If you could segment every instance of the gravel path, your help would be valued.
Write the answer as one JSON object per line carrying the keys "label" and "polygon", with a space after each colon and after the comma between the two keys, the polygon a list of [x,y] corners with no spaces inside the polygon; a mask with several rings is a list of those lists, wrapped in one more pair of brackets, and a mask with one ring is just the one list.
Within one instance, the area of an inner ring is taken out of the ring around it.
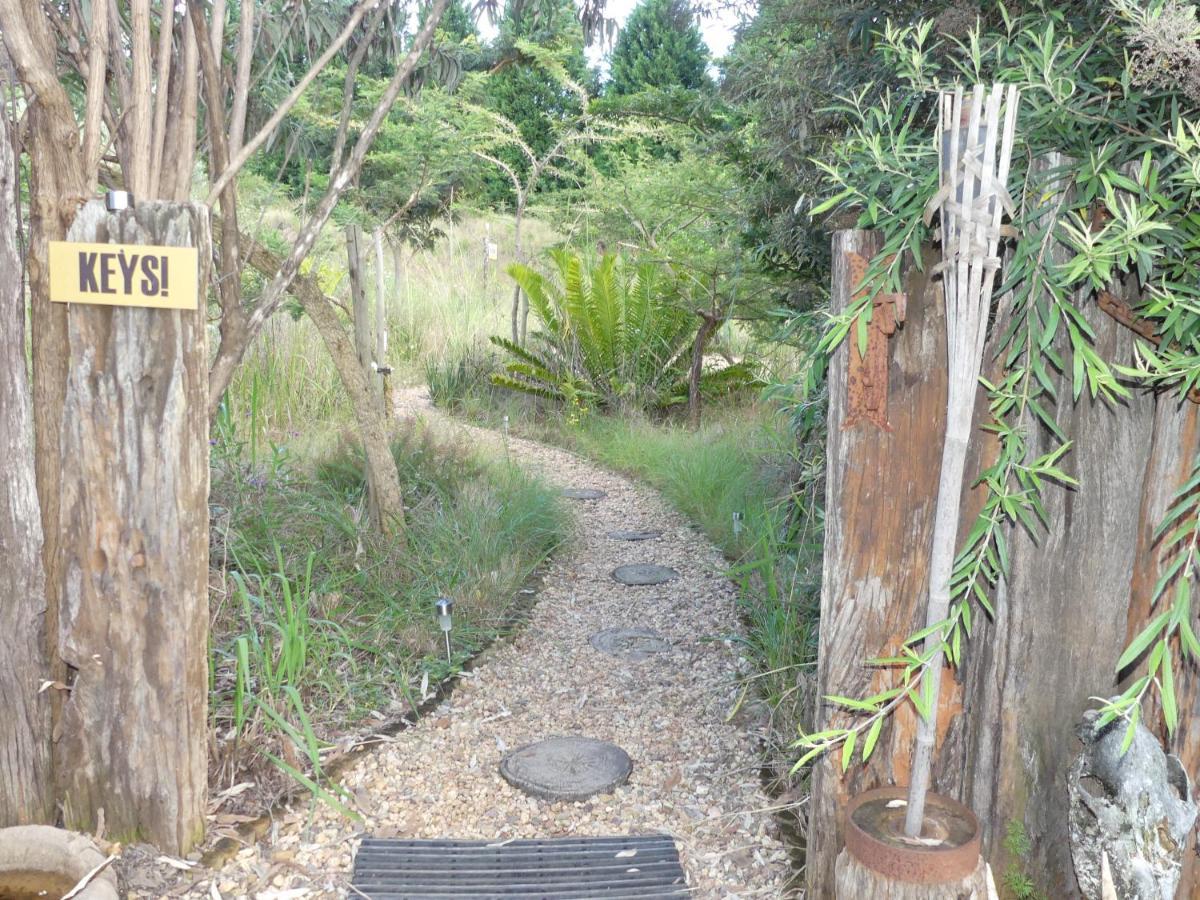
{"label": "gravel path", "polygon": [[[382,837],[494,839],[668,833],[677,840],[690,885],[698,898],[783,897],[790,864],[759,780],[757,738],[763,724],[749,708],[727,723],[741,689],[737,682],[741,663],[728,637],[738,630],[733,587],[719,574],[724,563],[716,550],[652,492],[565,451],[513,438],[507,449],[514,461],[561,487],[592,487],[608,492],[605,500],[569,501],[577,514],[577,539],[552,562],[530,619],[517,636],[495,645],[435,712],[360,760],[342,779],[366,820],[360,827],[321,807],[295,813],[276,823],[269,840],[243,850],[212,879],[221,895],[271,898],[344,896],[355,849],[363,832]],[[610,793],[579,802],[550,802],[526,796],[502,779],[497,768],[504,753],[533,741],[564,734],[592,737],[619,744],[634,761],[629,782]],[[588,642],[592,633],[617,626],[650,628],[668,639],[674,648],[638,663],[601,654]],[[609,575],[617,565],[642,562],[666,565],[680,572],[680,579],[660,586],[621,587]],[[633,543],[607,539],[608,530],[662,529],[661,539]],[[418,391],[401,392],[401,413],[434,416]],[[473,441],[503,442],[497,434],[471,428]],[[198,896],[212,896],[209,882],[192,881]]]}

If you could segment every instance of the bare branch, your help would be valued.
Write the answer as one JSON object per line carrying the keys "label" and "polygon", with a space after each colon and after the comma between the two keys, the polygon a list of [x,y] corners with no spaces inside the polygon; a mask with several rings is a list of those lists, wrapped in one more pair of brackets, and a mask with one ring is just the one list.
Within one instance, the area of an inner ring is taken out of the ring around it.
{"label": "bare branch", "polygon": [[151,63],[150,0],[131,0],[131,46],[132,80],[130,145],[124,162],[129,165],[130,171],[124,172],[126,183],[138,200],[150,197],[151,133]]}
{"label": "bare branch", "polygon": [[239,149],[211,187],[207,201],[209,205],[213,204],[222,191],[249,159],[270,136],[282,121],[312,82],[349,39],[369,9],[381,0],[363,0],[355,8],[342,31],[302,78],[271,116],[269,120],[252,139]]}
{"label": "bare branch", "polygon": [[370,45],[373,33],[387,8],[387,4],[381,3],[374,11],[366,27],[364,38],[359,42],[349,60],[344,81],[341,113],[333,151],[331,155],[331,172],[335,171],[342,162],[353,104],[353,92],[358,69]]}
{"label": "bare branch", "polygon": [[89,194],[96,190],[101,152],[101,130],[105,101],[108,43],[108,3],[101,0],[92,4],[92,20],[88,44],[89,55],[84,122],[83,159]]}
{"label": "bare branch", "polygon": [[498,158],[474,149],[473,154],[478,157],[497,166],[508,175],[514,187],[515,192],[519,195],[523,192],[523,187],[519,177],[513,168],[503,161]]}
{"label": "bare branch", "polygon": [[[249,317],[244,339],[228,346],[223,339],[210,374],[209,414],[215,413],[222,395],[249,344],[282,302],[287,291],[336,205],[359,171],[385,119],[391,111],[420,59],[428,47],[449,0],[434,0],[425,23],[417,34],[408,53],[398,67],[358,139],[351,154],[331,179],[329,186],[310,219],[304,224],[291,250]],[[359,19],[366,8],[364,4],[359,10]],[[251,148],[249,143],[242,153]]]}
{"label": "bare branch", "polygon": [[233,94],[234,100],[230,121],[229,148],[231,154],[236,154],[241,148],[245,130],[254,42],[254,25],[255,3],[242,0],[238,40],[238,52],[237,67]]}
{"label": "bare branch", "polygon": [[170,98],[170,75],[173,52],[174,20],[174,0],[160,0],[159,37],[153,127],[151,142],[152,157],[150,167],[148,196],[159,199],[162,180],[162,170],[165,151],[167,110]]}

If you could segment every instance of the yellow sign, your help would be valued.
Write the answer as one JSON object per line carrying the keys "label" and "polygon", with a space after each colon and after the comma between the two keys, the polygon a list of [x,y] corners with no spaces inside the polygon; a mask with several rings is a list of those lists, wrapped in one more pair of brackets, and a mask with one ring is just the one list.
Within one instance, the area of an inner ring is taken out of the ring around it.
{"label": "yellow sign", "polygon": [[49,245],[50,298],[52,302],[149,307],[173,309],[196,309],[198,289],[198,256],[196,248],[135,245],[78,243],[51,241]]}

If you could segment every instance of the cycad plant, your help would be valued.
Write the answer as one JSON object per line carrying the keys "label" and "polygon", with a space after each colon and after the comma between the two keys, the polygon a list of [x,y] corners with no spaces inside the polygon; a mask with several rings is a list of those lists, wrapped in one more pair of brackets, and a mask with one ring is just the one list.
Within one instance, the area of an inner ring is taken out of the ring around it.
{"label": "cycad plant", "polygon": [[[541,327],[523,347],[498,336],[491,341],[512,356],[504,371],[491,379],[500,386],[556,400],[602,409],[663,407],[685,398],[688,366],[700,320],[690,310],[672,269],[657,262],[634,262],[613,254],[605,254],[593,266],[571,251],[550,251],[556,277],[548,277],[526,266],[515,263],[507,270],[526,294]],[[722,382],[745,376],[744,369],[720,372]]]}

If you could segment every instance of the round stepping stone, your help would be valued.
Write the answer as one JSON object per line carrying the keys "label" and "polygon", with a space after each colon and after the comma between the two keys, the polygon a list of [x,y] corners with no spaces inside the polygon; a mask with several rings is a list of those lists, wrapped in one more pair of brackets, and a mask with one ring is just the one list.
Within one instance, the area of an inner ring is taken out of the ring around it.
{"label": "round stepping stone", "polygon": [[673,569],[663,566],[651,564],[632,564],[618,567],[612,573],[612,577],[620,583],[633,586],[662,584],[679,578],[679,573]]}
{"label": "round stepping stone", "polygon": [[562,491],[563,496],[571,499],[582,500],[597,500],[607,497],[607,493],[603,490],[591,488],[567,488]]}
{"label": "round stepping stone", "polygon": [[576,801],[610,791],[627,780],[632,770],[632,761],[626,752],[612,743],[583,737],[555,737],[518,748],[504,757],[500,765],[500,773],[510,784],[531,795],[548,800]]}
{"label": "round stepping stone", "polygon": [[608,539],[623,541],[641,541],[660,538],[663,533],[659,530],[646,530],[642,531],[634,530],[614,530],[607,533]]}
{"label": "round stepping stone", "polygon": [[636,662],[641,662],[657,654],[668,652],[671,648],[671,644],[656,632],[643,628],[609,628],[593,634],[590,639],[591,644],[600,651],[613,656]]}

